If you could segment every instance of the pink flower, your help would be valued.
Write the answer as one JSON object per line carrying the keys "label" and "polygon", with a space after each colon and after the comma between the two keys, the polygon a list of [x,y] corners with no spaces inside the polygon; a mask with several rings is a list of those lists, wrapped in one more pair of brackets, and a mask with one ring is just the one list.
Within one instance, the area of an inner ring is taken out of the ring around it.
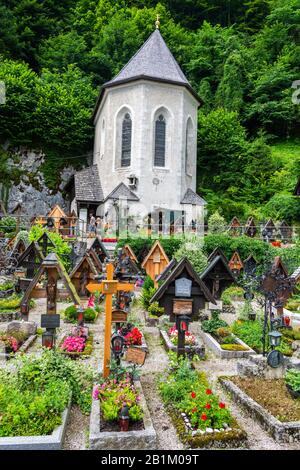
{"label": "pink flower", "polygon": [[99,392],[100,394],[98,387],[97,389],[97,385],[93,390],[93,395],[92,393],[93,399],[98,399],[99,395]]}

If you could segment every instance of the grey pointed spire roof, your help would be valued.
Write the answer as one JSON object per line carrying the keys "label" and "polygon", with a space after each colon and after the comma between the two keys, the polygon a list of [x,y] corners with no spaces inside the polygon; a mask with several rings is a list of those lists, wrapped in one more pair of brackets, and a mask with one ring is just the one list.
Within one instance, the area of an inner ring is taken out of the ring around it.
{"label": "grey pointed spire roof", "polygon": [[203,206],[207,204],[207,202],[201,197],[197,194],[190,188],[188,188],[181,201],[181,204],[191,204]]}
{"label": "grey pointed spire roof", "polygon": [[193,89],[165,42],[158,28],[156,29],[136,53],[114,78],[103,85],[94,110],[93,116],[95,116],[99,105],[103,96],[104,90],[108,88],[129,82],[143,79],[147,80],[163,82],[186,87],[201,105],[202,100]]}
{"label": "grey pointed spire roof", "polygon": [[156,29],[142,46],[131,59],[112,80],[106,83],[106,85],[113,84],[138,77],[149,77],[188,85],[189,83],[187,79],[166,44],[158,28]]}

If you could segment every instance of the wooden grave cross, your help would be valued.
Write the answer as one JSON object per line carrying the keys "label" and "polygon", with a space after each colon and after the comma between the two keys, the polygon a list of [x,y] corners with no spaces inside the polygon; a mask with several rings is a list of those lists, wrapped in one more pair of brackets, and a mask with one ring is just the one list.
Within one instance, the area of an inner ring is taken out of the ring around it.
{"label": "wooden grave cross", "polygon": [[109,376],[110,370],[111,342],[112,309],[112,300],[113,295],[120,291],[130,291],[134,290],[134,284],[117,282],[119,281],[113,279],[114,271],[113,264],[109,263],[106,268],[106,279],[99,283],[89,283],[86,287],[88,291],[92,293],[96,292],[100,292],[106,296],[105,307],[105,327],[104,350],[103,375],[105,378]]}

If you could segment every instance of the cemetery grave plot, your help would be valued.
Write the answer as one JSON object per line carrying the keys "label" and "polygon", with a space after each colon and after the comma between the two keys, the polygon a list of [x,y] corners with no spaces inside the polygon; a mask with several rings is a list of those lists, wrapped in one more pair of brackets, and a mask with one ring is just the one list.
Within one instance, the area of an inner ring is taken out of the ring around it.
{"label": "cemetery grave plot", "polygon": [[[246,377],[234,376],[229,379],[225,378],[219,378],[220,382],[224,388],[241,407],[254,419],[278,442],[300,442],[300,403],[299,399],[292,396],[286,385],[284,378],[278,379],[267,379],[264,377]],[[298,369],[296,372],[298,383],[300,383],[300,373]],[[297,389],[300,391],[299,384]]]}
{"label": "cemetery grave plot", "polygon": [[[177,348],[178,354],[191,353],[196,353],[203,358],[205,352],[204,349],[188,331],[188,323],[199,318],[200,310],[204,309],[206,300],[215,304],[215,300],[207,287],[195,271],[190,262],[184,257],[171,272],[163,284],[158,289],[150,300],[151,303],[158,302],[160,307],[164,308],[164,312],[168,315],[172,326],[169,330],[165,331],[161,330],[161,335],[165,343],[167,349],[174,350],[174,346]],[[186,340],[190,342],[192,344],[186,344]],[[175,320],[175,326],[172,325]],[[177,341],[177,345],[173,344]]]}
{"label": "cemetery grave plot", "polygon": [[204,372],[198,372],[191,368],[189,363],[186,359],[176,363],[171,361],[170,368],[161,375],[158,386],[160,394],[181,441],[190,448],[230,448],[247,446],[247,435],[231,414],[227,404],[221,401],[212,389],[208,381]]}
{"label": "cemetery grave plot", "polygon": [[[97,384],[94,388],[91,414],[90,419],[90,428],[89,441],[91,449],[131,450],[142,449],[156,449],[156,435],[140,382],[138,381],[133,382],[131,377],[127,374],[119,378],[118,382],[115,380],[106,380],[105,382]],[[124,403],[124,396],[126,399]]]}
{"label": "cemetery grave plot", "polygon": [[65,333],[61,339],[58,346],[58,350],[63,354],[72,358],[84,358],[91,355],[93,350],[93,342],[94,336],[89,331],[89,329],[83,326],[78,326],[73,328],[69,334]]}
{"label": "cemetery grave plot", "polygon": [[23,353],[27,351],[37,338],[37,328],[35,323],[31,322],[11,321],[7,326],[5,332],[0,332],[0,358],[8,360],[14,357],[16,353]]}

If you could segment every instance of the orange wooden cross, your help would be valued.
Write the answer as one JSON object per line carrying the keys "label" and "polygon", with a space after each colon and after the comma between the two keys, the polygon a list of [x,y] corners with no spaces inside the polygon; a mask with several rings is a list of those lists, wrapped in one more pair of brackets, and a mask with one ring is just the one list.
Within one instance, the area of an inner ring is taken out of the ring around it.
{"label": "orange wooden cross", "polygon": [[105,328],[104,351],[103,376],[106,377],[109,375],[110,371],[111,340],[112,311],[112,296],[119,291],[130,291],[134,290],[134,284],[117,282],[119,281],[113,279],[114,269],[113,264],[109,263],[106,269],[107,278],[100,283],[89,283],[86,287],[90,293],[100,292],[106,296],[105,309]]}

